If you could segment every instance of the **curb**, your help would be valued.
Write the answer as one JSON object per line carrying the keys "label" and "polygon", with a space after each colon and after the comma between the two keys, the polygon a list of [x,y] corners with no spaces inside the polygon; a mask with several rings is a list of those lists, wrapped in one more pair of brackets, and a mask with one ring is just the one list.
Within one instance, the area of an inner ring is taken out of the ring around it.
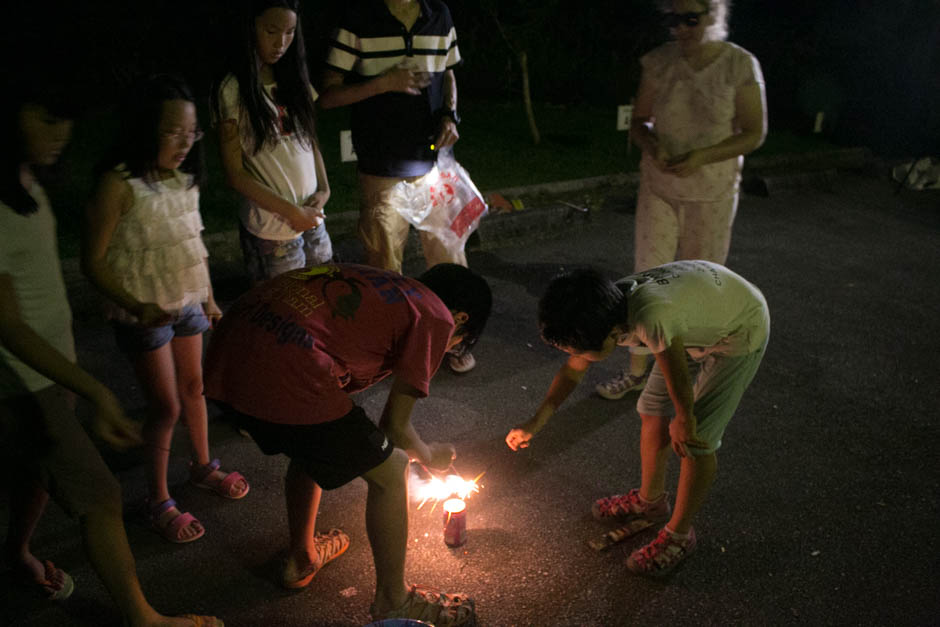
{"label": "curb", "polygon": [[[756,156],[745,160],[742,188],[745,192],[765,195],[779,190],[810,185],[828,185],[837,170],[856,170],[876,167],[876,159],[868,148],[847,148],[808,153]],[[554,235],[561,231],[582,226],[590,220],[590,210],[607,210],[608,206],[580,208],[568,203],[550,202],[546,205],[485,216],[468,244],[469,249],[488,250],[536,238]],[[616,189],[619,202],[633,196],[639,183],[639,172],[627,172],[595,177],[505,188],[483,192],[484,197],[495,192],[509,199],[524,196],[559,195],[605,189]],[[221,285],[237,285],[239,290],[246,287],[237,229],[203,235],[209,252],[213,283],[222,298]],[[81,273],[79,258],[64,258],[61,264],[75,319],[82,320],[99,317],[99,295]],[[362,262],[364,258],[361,246],[356,238],[358,211],[329,214],[328,225],[337,259],[348,262]],[[419,241],[416,231],[412,228],[405,252],[406,261],[421,258]]]}

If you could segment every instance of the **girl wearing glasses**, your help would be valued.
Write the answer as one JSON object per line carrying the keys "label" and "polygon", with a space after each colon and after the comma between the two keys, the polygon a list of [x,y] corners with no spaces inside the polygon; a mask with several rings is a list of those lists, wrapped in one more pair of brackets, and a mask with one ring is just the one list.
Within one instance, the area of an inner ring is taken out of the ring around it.
{"label": "girl wearing glasses", "polygon": [[123,132],[110,158],[105,160],[98,190],[87,210],[83,270],[93,284],[107,296],[106,309],[113,326],[119,348],[128,355],[151,407],[143,431],[148,450],[148,504],[153,527],[171,542],[184,543],[199,539],[206,530],[191,514],[179,511],[167,488],[167,473],[173,429],[182,412],[192,447],[191,482],[231,500],[245,497],[250,487],[238,472],[224,473],[209,455],[206,402],[202,393],[202,335],[221,315],[212,293],[199,209],[199,186],[203,172],[196,109],[190,90],[180,79],[162,75],[145,81],[128,101]]}
{"label": "girl wearing glasses", "polygon": [[[641,57],[642,75],[632,115],[630,137],[642,150],[641,174],[635,222],[634,271],[639,272],[676,260],[699,259],[726,264],[737,206],[743,156],[761,146],[767,133],[767,122],[763,76],[757,59],[745,49],[726,41],[730,0],[675,0],[664,3],[664,22],[674,39]],[[647,355],[632,355],[631,364],[611,380],[596,385],[597,393],[613,401],[644,387],[651,363]]]}
{"label": "girl wearing glasses", "polygon": [[324,208],[331,194],[323,160],[316,137],[314,100],[318,97],[310,82],[301,25],[299,0],[251,0],[240,38],[240,45],[230,72],[213,91],[213,109],[219,128],[222,163],[230,185],[246,199],[240,213],[240,241],[249,277],[256,283],[290,270],[329,261],[332,257],[332,244],[324,223]]}

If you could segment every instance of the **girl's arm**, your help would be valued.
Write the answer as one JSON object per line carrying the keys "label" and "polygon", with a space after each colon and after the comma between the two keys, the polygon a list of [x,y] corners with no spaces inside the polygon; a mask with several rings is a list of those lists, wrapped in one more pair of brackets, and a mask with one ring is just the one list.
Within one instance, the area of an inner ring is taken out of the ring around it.
{"label": "girl's arm", "polygon": [[107,251],[118,223],[123,213],[129,209],[133,201],[133,191],[119,173],[113,171],[104,173],[95,196],[87,208],[86,213],[84,245],[82,251],[82,268],[84,273],[95,286],[120,306],[135,316],[143,326],[158,326],[167,323],[171,316],[154,303],[143,303],[124,289],[117,277],[115,277],[107,263]]}
{"label": "girl's arm", "polygon": [[305,203],[305,207],[312,209],[314,214],[322,218],[324,217],[324,208],[330,197],[331,193],[329,183],[323,158],[318,143],[314,143],[313,148],[317,180],[317,190]]}
{"label": "girl's arm", "polygon": [[529,447],[529,440],[543,428],[555,411],[578,385],[583,378],[590,364],[590,360],[574,355],[570,355],[566,362],[555,375],[545,398],[532,418],[522,425],[511,430],[506,438],[507,445],[513,450]]}
{"label": "girl's arm", "polygon": [[420,90],[430,84],[430,79],[425,73],[413,71],[403,67],[395,67],[380,75],[361,83],[344,84],[344,75],[334,70],[325,70],[321,86],[319,102],[324,109],[330,109],[353,104],[374,96],[391,91],[400,92],[415,96],[422,94]]}
{"label": "girl's arm", "polygon": [[0,273],[0,343],[30,368],[92,402],[95,407],[94,431],[104,440],[116,448],[125,448],[142,443],[137,424],[127,419],[114,394],[84,370],[72,362],[32,329],[22,318],[12,277],[5,273]]}
{"label": "girl's arm", "polygon": [[224,121],[219,125],[221,154],[222,163],[229,185],[238,192],[264,209],[280,216],[296,231],[303,232],[318,226],[321,220],[310,216],[300,207],[286,200],[255,178],[245,170],[242,159],[243,155],[237,121],[229,119]]}
{"label": "girl's arm", "polygon": [[[214,292],[210,281],[208,288],[208,297],[206,302],[203,306],[203,310],[209,320],[210,326],[214,328],[215,324],[221,319],[222,313],[214,298]],[[207,277],[209,274],[209,267],[208,258],[203,259],[206,269]]]}

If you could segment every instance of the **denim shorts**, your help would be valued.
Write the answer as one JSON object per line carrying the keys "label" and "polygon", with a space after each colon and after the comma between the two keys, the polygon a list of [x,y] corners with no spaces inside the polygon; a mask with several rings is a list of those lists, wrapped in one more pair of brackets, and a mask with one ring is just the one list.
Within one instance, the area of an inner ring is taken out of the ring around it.
{"label": "denim shorts", "polygon": [[279,275],[285,272],[331,261],[333,255],[332,244],[324,222],[317,227],[309,230],[290,240],[271,240],[260,238],[251,233],[241,225],[239,229],[240,242],[247,271],[252,283],[258,283]]}
{"label": "denim shorts", "polygon": [[169,324],[157,327],[148,327],[116,321],[112,322],[118,347],[123,353],[134,354],[155,350],[170,342],[175,337],[185,337],[203,334],[210,326],[209,321],[201,305],[190,305],[182,309]]}

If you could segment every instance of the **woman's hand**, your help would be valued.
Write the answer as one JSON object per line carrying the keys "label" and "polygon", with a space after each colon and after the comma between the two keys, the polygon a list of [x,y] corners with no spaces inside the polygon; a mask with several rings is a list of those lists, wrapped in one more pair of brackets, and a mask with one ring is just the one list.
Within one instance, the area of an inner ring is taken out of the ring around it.
{"label": "woman's hand", "polygon": [[705,164],[703,153],[697,150],[693,150],[667,160],[667,171],[681,178],[687,177],[695,173],[701,167]]}

